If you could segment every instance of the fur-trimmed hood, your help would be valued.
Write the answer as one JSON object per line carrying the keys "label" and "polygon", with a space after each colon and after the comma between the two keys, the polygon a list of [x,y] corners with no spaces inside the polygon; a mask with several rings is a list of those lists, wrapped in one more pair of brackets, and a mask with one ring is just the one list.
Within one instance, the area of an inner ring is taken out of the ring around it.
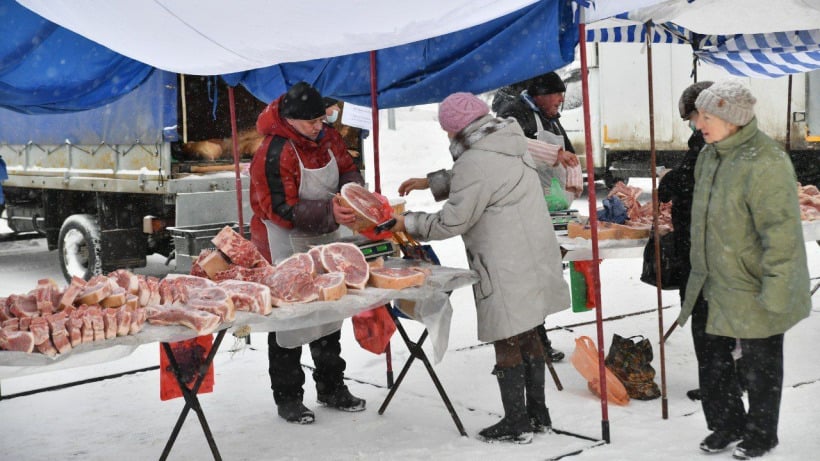
{"label": "fur-trimmed hood", "polygon": [[477,149],[496,152],[501,154],[513,156],[521,156],[525,154],[527,149],[526,140],[520,127],[514,118],[503,119],[487,115],[476,120],[461,131],[452,139],[449,148],[454,160],[458,159],[464,152],[470,149]]}

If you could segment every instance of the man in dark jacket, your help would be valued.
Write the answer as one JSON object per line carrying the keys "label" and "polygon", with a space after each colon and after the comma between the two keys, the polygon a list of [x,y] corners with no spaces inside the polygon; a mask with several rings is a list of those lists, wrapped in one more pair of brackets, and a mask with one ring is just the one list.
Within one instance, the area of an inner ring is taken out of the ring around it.
{"label": "man in dark jacket", "polygon": [[[539,132],[547,132],[553,134],[554,138],[563,139],[563,146],[558,155],[561,162],[562,157],[575,152],[571,142],[559,120],[560,116],[559,110],[564,100],[565,85],[561,78],[554,71],[533,78],[498,90],[492,103],[492,109],[496,112],[497,116],[503,118],[512,117],[516,119],[527,137],[534,139],[539,139]],[[541,325],[537,329],[542,340],[545,350],[553,362],[561,361],[565,355],[562,351],[552,348],[551,343],[547,335],[545,326]],[[545,140],[543,134],[540,140]]]}
{"label": "man in dark jacket", "polygon": [[[338,238],[339,225],[349,225],[356,219],[352,209],[341,206],[335,195],[346,182],[365,183],[338,132],[325,124],[325,105],[318,91],[305,82],[299,82],[270,104],[257,119],[257,129],[265,138],[253,158],[250,169],[250,197],[253,214],[251,222],[251,240],[269,262],[276,263],[296,252],[305,251],[312,245],[331,242]],[[270,380],[279,416],[292,423],[311,424],[316,415],[302,404],[305,377],[300,364],[301,346],[288,348],[280,345],[286,336],[288,345],[304,343],[300,339],[318,338],[310,342],[310,351],[316,367],[313,376],[316,386],[318,403],[344,411],[361,411],[365,409],[365,401],[352,395],[342,380],[346,364],[340,355],[340,323],[292,332],[270,333],[268,339]]]}

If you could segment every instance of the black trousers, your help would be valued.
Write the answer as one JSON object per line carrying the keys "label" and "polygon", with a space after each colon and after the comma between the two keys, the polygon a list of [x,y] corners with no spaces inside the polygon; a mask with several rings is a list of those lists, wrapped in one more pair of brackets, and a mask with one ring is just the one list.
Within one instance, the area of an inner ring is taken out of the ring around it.
{"label": "black trousers", "polygon": [[[699,298],[692,315],[692,331],[698,363],[702,406],[709,430],[735,432],[741,434],[744,440],[754,440],[756,444],[773,447],[779,443],[777,434],[783,381],[783,334],[759,339],[739,339],[743,357],[741,366],[736,366],[732,353],[737,343],[736,338],[706,334],[707,303]],[[749,409],[745,409],[739,382],[744,382],[748,392]]]}
{"label": "black trousers", "polygon": [[[303,388],[305,377],[300,361],[303,347],[291,348],[285,348],[277,345],[275,332],[270,332],[268,338],[269,373],[274,397],[276,404],[293,401],[301,401],[304,393]],[[345,361],[341,358],[340,330],[310,342],[309,347],[315,365],[315,369],[312,375],[316,385],[317,393],[322,394],[331,394],[344,386],[343,376],[346,365]]]}

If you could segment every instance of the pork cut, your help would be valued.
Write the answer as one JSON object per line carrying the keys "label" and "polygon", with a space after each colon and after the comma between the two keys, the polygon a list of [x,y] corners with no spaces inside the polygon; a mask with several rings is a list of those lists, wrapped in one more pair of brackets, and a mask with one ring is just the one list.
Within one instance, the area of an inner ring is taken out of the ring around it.
{"label": "pork cut", "polygon": [[263,315],[268,315],[272,310],[272,302],[270,288],[262,284],[248,281],[232,280],[225,280],[219,283],[219,287],[224,289],[229,295],[234,304],[236,310],[246,311]]}
{"label": "pork cut", "polygon": [[230,264],[219,250],[203,250],[198,258],[195,262],[204,272],[209,279],[213,279],[218,272],[228,269]]}
{"label": "pork cut", "polygon": [[118,269],[108,274],[108,277],[112,279],[122,288],[128,293],[133,294],[138,294],[139,290],[139,279],[136,275],[129,271],[124,269]]}
{"label": "pork cut", "polygon": [[74,275],[69,285],[65,290],[62,295],[58,305],[60,309],[64,309],[69,306],[72,306],[84,289],[86,284],[85,280]]}
{"label": "pork cut", "polygon": [[97,304],[107,297],[112,294],[114,288],[119,286],[110,279],[104,276],[96,276],[90,279],[78,297],[76,302],[89,305]]}
{"label": "pork cut", "polygon": [[326,273],[321,263],[321,257],[322,245],[312,247],[307,253],[313,259],[313,263],[315,268],[316,274]]}
{"label": "pork cut", "polygon": [[370,267],[360,249],[354,244],[342,242],[327,244],[322,247],[321,256],[322,265],[327,272],[344,272],[346,286],[357,289],[363,289],[367,282],[369,275]]}
{"label": "pork cut", "polygon": [[356,217],[356,221],[350,227],[355,230],[359,231],[372,228],[389,218],[389,216],[384,216],[383,210],[384,206],[377,196],[372,193],[362,186],[356,183],[346,183],[342,187],[340,192],[343,204],[348,207],[354,210]]}
{"label": "pork cut", "polygon": [[236,309],[228,293],[222,288],[218,286],[212,286],[204,288],[193,288],[185,287],[185,302],[178,302],[174,304],[183,304],[189,308],[206,311],[215,314],[219,316],[221,321],[230,322],[235,321]]}
{"label": "pork cut", "polygon": [[68,319],[65,312],[59,312],[45,316],[49,326],[50,335],[53,343],[58,352],[62,354],[69,352],[72,348],[66,327],[66,324]]}
{"label": "pork cut", "polygon": [[216,283],[206,278],[181,274],[169,274],[159,281],[159,286],[160,302],[164,304],[183,303],[187,302],[187,294],[189,289],[195,289],[206,288],[216,286]]}
{"label": "pork cut", "polygon": [[110,295],[100,301],[100,305],[105,308],[114,308],[119,307],[125,304],[128,294],[126,290],[119,286],[114,289]]}
{"label": "pork cut", "polygon": [[319,290],[319,299],[325,301],[332,301],[342,298],[347,292],[347,288],[345,282],[345,274],[342,272],[328,272],[317,276],[314,281]]}
{"label": "pork cut", "polygon": [[299,271],[308,273],[312,276],[316,274],[317,271],[312,257],[307,253],[298,252],[300,253],[295,253],[275,266],[275,271]]}
{"label": "pork cut", "polygon": [[8,351],[13,351],[29,353],[33,352],[35,346],[34,341],[34,337],[32,333],[28,331],[9,331],[4,329],[0,329],[0,349]]}
{"label": "pork cut", "polygon": [[303,271],[283,271],[277,270],[275,273],[265,278],[262,283],[270,288],[273,306],[279,306],[294,303],[306,303],[315,300],[319,298],[319,289],[316,285],[311,274]]}
{"label": "pork cut", "polygon": [[58,352],[51,341],[47,320],[43,317],[33,317],[29,326],[32,335],[33,334],[35,346],[39,352],[40,352],[51,357],[57,356]]}
{"label": "pork cut", "polygon": [[270,265],[261,266],[253,268],[247,268],[234,264],[230,264],[229,268],[223,271],[217,272],[211,279],[218,282],[225,280],[234,280],[247,281],[259,283],[266,277],[275,272],[275,268]]}
{"label": "pork cut", "polygon": [[8,310],[13,317],[20,318],[36,317],[41,314],[37,308],[37,303],[35,295],[31,294],[23,295],[11,294],[6,301],[7,302]]}
{"label": "pork cut", "polygon": [[414,268],[406,267],[398,268],[383,267],[371,269],[370,273],[369,284],[377,288],[394,289],[398,290],[414,286],[419,286],[423,285],[426,278],[425,273]]}
{"label": "pork cut", "polygon": [[236,232],[230,226],[226,226],[210,241],[229,258],[231,262],[244,267],[257,267],[267,265],[268,263],[255,247],[253,243],[246,239]]}
{"label": "pork cut", "polygon": [[213,314],[205,311],[187,308],[182,306],[164,305],[152,306],[144,308],[148,322],[154,325],[182,325],[192,329],[199,335],[203,335],[213,333],[221,324],[219,315]]}

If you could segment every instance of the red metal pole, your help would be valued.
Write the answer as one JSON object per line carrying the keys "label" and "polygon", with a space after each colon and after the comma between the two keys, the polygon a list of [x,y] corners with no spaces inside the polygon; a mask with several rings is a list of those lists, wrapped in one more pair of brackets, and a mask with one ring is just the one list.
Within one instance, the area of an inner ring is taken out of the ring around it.
{"label": "red metal pole", "polygon": [[[645,26],[646,34],[649,114],[650,146],[650,173],[652,184],[652,195],[653,227],[656,267],[660,268],[660,244],[658,199],[656,167],[657,163],[655,145],[654,100],[652,53],[653,32],[651,22],[647,22]],[[661,338],[659,345],[660,353],[661,386],[662,394],[662,419],[668,419],[668,403],[666,389],[665,362],[665,349],[662,296],[661,270],[656,272],[656,289],[658,316],[659,337]]]}
{"label": "red metal pole", "polygon": [[240,173],[240,158],[238,146],[238,137],[236,120],[235,101],[233,87],[229,86],[228,89],[232,138],[232,148],[234,160],[235,172],[235,185],[237,200],[239,231],[240,235],[245,236],[244,231],[243,209],[242,188],[242,183]]}
{"label": "red metal pole", "polygon": [[[371,94],[373,150],[374,176],[374,191],[381,194],[379,153],[379,132],[378,99],[377,70],[376,50],[370,51]],[[386,370],[387,387],[391,388],[393,383],[392,352],[389,342],[385,350]],[[385,310],[390,308],[389,304],[384,306]]]}
{"label": "red metal pole", "polygon": [[603,344],[604,343],[602,309],[600,289],[601,285],[600,281],[598,236],[597,227],[597,204],[595,192],[594,163],[592,155],[592,147],[589,96],[588,70],[586,50],[585,25],[582,21],[579,25],[579,40],[581,63],[582,97],[585,132],[585,153],[588,183],[589,223],[590,222],[593,264],[591,264],[593,279],[593,287],[595,300],[599,372],[601,396],[602,428],[602,438],[610,444],[610,438],[606,381],[606,373]]}
{"label": "red metal pole", "polygon": [[381,193],[380,176],[379,147],[379,128],[378,105],[378,98],[376,58],[376,50],[370,52],[371,87],[371,103],[372,109],[373,141],[374,171],[375,193]]}

